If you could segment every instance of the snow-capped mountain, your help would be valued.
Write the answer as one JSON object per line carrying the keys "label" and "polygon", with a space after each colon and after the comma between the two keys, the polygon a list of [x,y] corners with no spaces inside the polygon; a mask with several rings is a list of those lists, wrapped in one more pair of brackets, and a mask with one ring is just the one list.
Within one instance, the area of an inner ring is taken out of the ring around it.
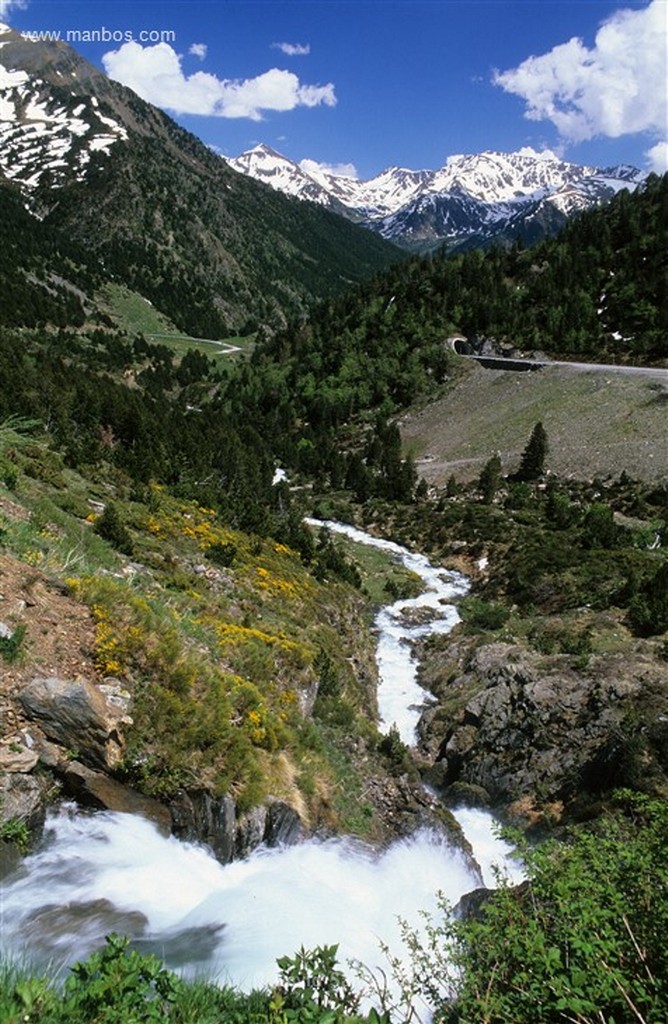
{"label": "snow-capped mountain", "polygon": [[[0,172],[26,190],[31,191],[41,185],[53,186],[74,180],[82,181],[95,153],[107,154],[116,141],[128,139],[128,132],[120,120],[101,108],[100,100],[89,88],[90,74],[84,61],[76,61],[74,51],[55,53],[47,64],[35,59],[38,53],[44,54],[35,44],[23,39],[6,25],[0,23]],[[107,80],[100,74],[101,83]]]}
{"label": "snow-capped mountain", "polygon": [[432,172],[418,171],[395,167],[389,168],[374,178],[366,181],[330,173],[318,168],[313,162],[307,161],[308,170],[263,143],[234,158],[225,158],[231,167],[290,195],[309,200],[358,218],[380,218],[397,211],[420,192]]}
{"label": "snow-capped mountain", "polygon": [[562,161],[551,153],[525,149],[511,154],[487,152],[481,154],[452,156],[437,170],[412,170],[393,166],[371,179],[362,181],[321,171],[311,162],[305,162],[308,170],[261,144],[229,162],[234,168],[289,194],[334,208],[406,248],[428,249],[445,242],[456,246],[486,243],[494,239],[521,237],[528,241],[557,230],[570,215],[606,200],[623,188],[634,189],[646,176],[638,169],[624,165],[603,170]]}
{"label": "snow-capped mountain", "polygon": [[[396,261],[396,247],[324,209],[268,192],[254,180],[231,169],[209,147],[128,88],[112,80],[62,41],[29,39],[3,24],[0,28],[0,200],[11,213],[0,226],[0,245],[6,243],[14,219],[30,242],[29,223],[23,217],[24,210],[44,220],[48,235],[71,245],[96,276],[124,284],[171,318],[178,327],[204,337],[224,336],[260,323],[282,328],[289,316],[302,315],[315,296],[328,296]],[[61,266],[49,267],[44,286],[61,275]]]}

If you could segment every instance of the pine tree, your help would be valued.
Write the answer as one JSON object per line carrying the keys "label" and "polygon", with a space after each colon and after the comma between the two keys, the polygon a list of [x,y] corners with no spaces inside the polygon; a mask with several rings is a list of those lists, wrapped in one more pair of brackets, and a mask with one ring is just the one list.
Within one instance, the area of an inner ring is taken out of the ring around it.
{"label": "pine tree", "polygon": [[532,481],[537,479],[544,473],[544,464],[548,451],[548,443],[547,434],[541,422],[538,422],[534,427],[528,443],[522,455],[519,469],[516,478],[521,481]]}
{"label": "pine tree", "polygon": [[479,490],[480,488],[483,503],[487,504],[491,504],[497,491],[501,481],[501,473],[502,465],[499,455],[495,454],[486,463],[481,472],[479,479]]}

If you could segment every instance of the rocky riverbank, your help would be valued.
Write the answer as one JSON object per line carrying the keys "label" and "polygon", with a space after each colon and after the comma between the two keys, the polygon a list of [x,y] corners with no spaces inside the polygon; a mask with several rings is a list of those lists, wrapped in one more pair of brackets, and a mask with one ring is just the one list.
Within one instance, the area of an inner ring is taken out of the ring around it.
{"label": "rocky riverbank", "polygon": [[422,718],[420,749],[425,762],[425,778],[451,803],[465,796],[471,802],[489,803],[527,823],[542,822],[552,825],[563,819],[591,814],[614,788],[629,786],[668,796],[665,760],[668,731],[668,676],[665,666],[639,649],[632,653],[593,656],[585,661],[563,654],[546,655],[517,643],[482,642],[480,638],[460,637],[445,650],[426,654],[420,679],[437,698]]}
{"label": "rocky riverbank", "polygon": [[[162,800],[143,794],[125,782],[123,765],[128,733],[132,726],[132,696],[121,679],[101,674],[95,658],[95,624],[92,612],[50,576],[6,554],[0,557],[3,633],[8,640],[17,635],[18,621],[30,635],[42,638],[30,658],[4,664],[0,692],[3,733],[0,743],[0,811],[5,837],[13,842],[0,842],[9,866],[15,861],[16,841],[34,844],[40,836],[48,807],[55,801],[73,798],[81,807],[139,814],[156,823],[163,832],[207,843],[222,863],[246,856],[257,846],[292,843],[313,833],[324,834],[336,831],[336,813],[325,793],[320,800],[320,815],[314,821],[299,802],[274,795],[249,808],[240,808],[231,792],[221,796],[205,786],[181,787]],[[347,755],[357,775],[364,780],[364,791],[357,795],[361,813],[375,819],[375,840],[381,843],[411,833],[425,824],[461,835],[455,821],[422,787],[419,776],[401,750],[380,752],[371,736],[352,737]],[[374,680],[366,680],[371,666],[359,663],[356,671],[366,679],[359,684],[368,688]]]}

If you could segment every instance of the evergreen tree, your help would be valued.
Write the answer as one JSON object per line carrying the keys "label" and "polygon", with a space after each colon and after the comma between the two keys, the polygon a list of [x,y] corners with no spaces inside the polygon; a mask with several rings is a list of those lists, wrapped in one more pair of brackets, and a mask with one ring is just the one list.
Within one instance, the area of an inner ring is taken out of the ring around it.
{"label": "evergreen tree", "polygon": [[495,454],[486,463],[481,472],[479,479],[479,490],[480,488],[483,503],[487,504],[491,504],[498,489],[501,481],[501,473],[502,465],[499,455]]}
{"label": "evergreen tree", "polygon": [[668,629],[668,561],[658,569],[656,573],[645,582],[636,596],[632,601],[629,610],[629,616],[633,630],[638,634],[647,636],[661,633]]}
{"label": "evergreen tree", "polygon": [[544,473],[544,464],[548,451],[548,443],[547,434],[543,426],[542,422],[538,422],[534,427],[528,443],[522,455],[517,477],[521,481],[532,481],[537,479]]}

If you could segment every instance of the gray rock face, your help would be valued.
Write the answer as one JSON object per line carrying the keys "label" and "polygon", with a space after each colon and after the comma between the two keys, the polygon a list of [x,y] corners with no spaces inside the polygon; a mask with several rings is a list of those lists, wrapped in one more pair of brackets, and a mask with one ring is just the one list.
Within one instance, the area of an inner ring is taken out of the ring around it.
{"label": "gray rock face", "polygon": [[113,768],[120,762],[123,747],[122,726],[128,722],[126,706],[116,693],[106,694],[85,679],[68,680],[53,677],[35,679],[22,689],[18,699],[25,714],[40,726],[46,737],[67,749],[79,752],[82,760],[92,768]]}
{"label": "gray rock face", "polygon": [[233,799],[228,795],[217,798],[206,792],[190,792],[182,791],[169,802],[173,831],[176,836],[184,840],[205,842],[210,848],[221,863],[229,863],[234,858],[236,830],[236,807]]}
{"label": "gray rock face", "polygon": [[93,770],[78,762],[72,761],[62,771],[64,784],[67,792],[76,798],[79,803],[97,808],[140,815],[156,823],[163,833],[170,834],[172,822],[170,813],[166,806],[151,798],[142,795],[104,774]]}
{"label": "gray rock face", "polygon": [[174,834],[183,839],[204,842],[210,847],[219,861],[224,864],[246,856],[263,843],[269,846],[291,845],[299,841],[304,833],[303,824],[295,809],[278,799],[253,808],[239,816],[234,800],[228,795],[217,798],[206,792],[192,793],[183,791],[168,804],[172,818]]}
{"label": "gray rock face", "polygon": [[32,835],[38,835],[43,826],[46,813],[47,786],[43,781],[33,776],[19,773],[0,775],[0,814],[2,821],[17,820],[25,823]]}
{"label": "gray rock face", "polygon": [[304,836],[304,830],[302,820],[294,809],[282,801],[276,800],[268,804],[264,840],[270,847],[296,844]]}
{"label": "gray rock face", "polygon": [[435,709],[423,720],[422,737],[436,764],[430,774],[444,791],[463,783],[484,788],[495,801],[508,804],[528,795],[541,802],[572,797],[579,789],[596,791],[621,783],[616,779],[632,746],[629,731],[633,716],[650,727],[652,720],[668,713],[668,674],[643,656],[594,658],[585,671],[574,669],[572,659],[562,655],[548,657],[507,644],[489,644],[476,650],[466,665],[466,671],[440,692],[444,702],[450,692],[463,694],[462,702],[443,716]]}

